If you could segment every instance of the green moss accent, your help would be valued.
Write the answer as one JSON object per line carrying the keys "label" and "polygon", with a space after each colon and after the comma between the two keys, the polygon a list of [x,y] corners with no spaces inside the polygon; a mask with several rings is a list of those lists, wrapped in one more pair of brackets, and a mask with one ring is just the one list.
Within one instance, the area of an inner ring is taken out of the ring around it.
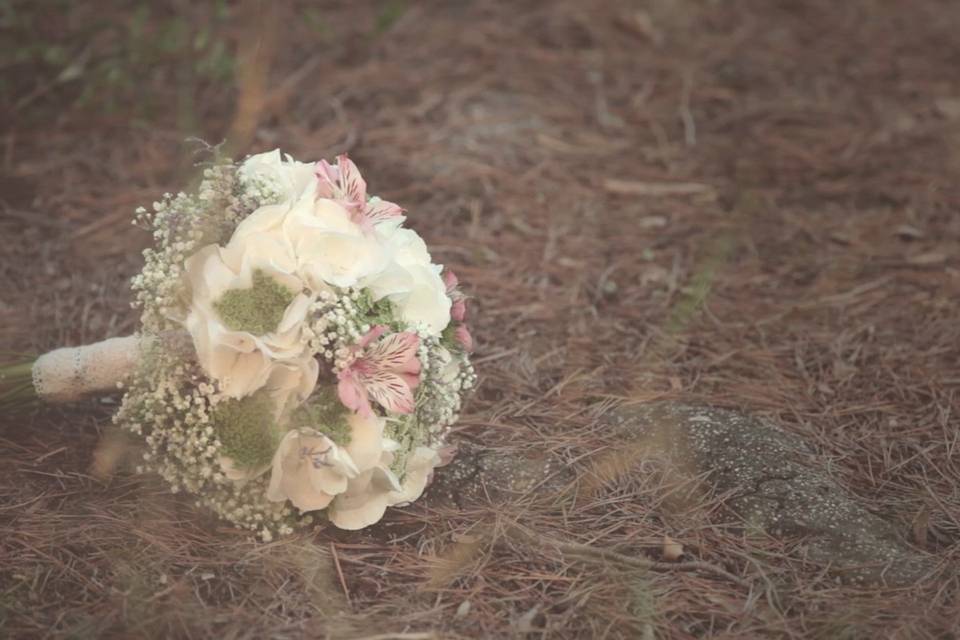
{"label": "green moss accent", "polygon": [[339,446],[347,446],[350,442],[353,435],[348,420],[349,412],[341,403],[333,387],[322,387],[304,404],[299,407],[294,413],[291,421],[294,427],[307,427],[315,429],[323,433]]}
{"label": "green moss accent", "polygon": [[287,308],[297,295],[258,268],[252,275],[252,287],[245,289],[233,289],[226,292],[214,303],[214,307],[227,327],[236,331],[245,331],[255,335],[262,335],[274,331],[279,325]]}
{"label": "green moss accent", "polygon": [[398,317],[393,303],[389,299],[384,298],[374,301],[368,291],[363,290],[355,303],[357,310],[367,323],[373,326],[382,324],[394,329],[399,328]]}
{"label": "green moss accent", "polygon": [[217,404],[211,415],[211,421],[222,444],[221,454],[229,457],[240,467],[259,467],[269,463],[279,442],[279,434],[274,416],[274,406],[267,392],[260,392],[243,398],[224,400]]}

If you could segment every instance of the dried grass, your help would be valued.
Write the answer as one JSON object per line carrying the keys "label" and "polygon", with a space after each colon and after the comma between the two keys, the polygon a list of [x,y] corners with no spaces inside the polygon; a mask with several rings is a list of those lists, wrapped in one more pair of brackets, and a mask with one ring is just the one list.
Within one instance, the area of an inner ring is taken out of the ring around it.
{"label": "dried grass", "polygon": [[[739,526],[716,500],[680,507],[664,498],[663,476],[630,463],[630,447],[599,428],[597,418],[616,403],[674,397],[749,410],[776,419],[814,444],[837,476],[870,506],[912,532],[915,545],[957,562],[960,517],[957,421],[960,349],[960,215],[960,119],[946,106],[960,94],[955,67],[960,18],[949,0],[915,2],[700,3],[651,0],[632,7],[615,3],[416,3],[394,20],[359,2],[329,10],[323,39],[291,15],[283,17],[267,99],[216,85],[198,89],[195,119],[207,141],[226,135],[238,93],[250,111],[235,126],[255,150],[276,145],[304,158],[351,151],[377,192],[408,207],[439,260],[454,266],[472,292],[482,385],[457,431],[459,437],[505,456],[546,451],[586,481],[586,491],[537,492],[495,501],[433,494],[360,534],[323,530],[266,545],[252,543],[146,477],[88,472],[113,406],[103,402],[0,419],[0,630],[9,637],[372,638],[540,637],[947,638],[960,624],[956,577],[942,576],[900,592],[838,585],[823,567],[803,562],[796,545]],[[58,108],[70,95],[58,89],[4,122],[0,227],[0,350],[37,351],[129,332],[136,325],[125,286],[146,240],[128,224],[130,209],[182,184],[183,129],[164,111],[146,128],[126,118]],[[679,563],[661,560],[664,535],[684,546]],[[142,91],[162,102],[175,100],[175,88],[149,85]]]}

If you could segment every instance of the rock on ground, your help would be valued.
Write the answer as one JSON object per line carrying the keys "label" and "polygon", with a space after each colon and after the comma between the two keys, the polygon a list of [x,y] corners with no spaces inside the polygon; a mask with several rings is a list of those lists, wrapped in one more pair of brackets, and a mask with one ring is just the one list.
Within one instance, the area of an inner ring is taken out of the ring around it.
{"label": "rock on ground", "polygon": [[[622,435],[626,447],[630,448],[632,469],[640,469],[644,460],[656,459],[669,465],[686,482],[702,477],[693,494],[723,494],[726,507],[749,529],[762,531],[769,535],[798,541],[805,560],[824,565],[846,582],[907,587],[936,569],[936,558],[910,547],[895,526],[873,513],[826,471],[826,465],[800,437],[781,429],[770,422],[728,410],[668,403],[622,407],[601,418]],[[571,475],[558,463],[531,457],[493,455],[478,448],[466,448],[448,468],[439,472],[431,493],[435,498],[449,499],[461,505],[480,500],[502,501],[532,490],[562,492],[571,487]]]}

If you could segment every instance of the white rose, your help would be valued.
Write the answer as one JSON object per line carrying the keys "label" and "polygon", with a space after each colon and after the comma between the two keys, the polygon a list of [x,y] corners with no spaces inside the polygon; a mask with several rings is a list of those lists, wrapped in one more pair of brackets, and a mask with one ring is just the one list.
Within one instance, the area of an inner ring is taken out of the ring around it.
{"label": "white rose", "polygon": [[379,465],[349,481],[347,490],[336,497],[328,511],[329,519],[340,529],[357,530],[378,522],[383,516],[387,507],[404,505],[414,501],[421,496],[435,467],[442,463],[439,454],[429,447],[418,447],[407,461],[404,479],[401,484],[389,467],[398,444],[385,438],[383,454]]}
{"label": "white rose", "polygon": [[401,227],[397,224],[385,223],[378,226],[377,231],[392,257],[391,263],[382,271],[368,278],[364,283],[371,291],[375,299],[387,297],[395,304],[400,315],[406,322],[424,327],[433,335],[439,335],[450,323],[450,310],[452,302],[446,292],[446,287],[441,277],[442,267],[433,264],[424,242],[415,231]]}
{"label": "white rose", "polygon": [[185,274],[191,290],[191,299],[185,325],[192,337],[199,363],[210,378],[218,382],[223,393],[231,397],[243,397],[265,385],[273,361],[298,361],[306,356],[307,339],[303,330],[311,299],[304,291],[304,282],[291,272],[294,262],[291,253],[278,250],[276,239],[267,234],[253,234],[230,242],[226,248],[210,244],[185,261]]}
{"label": "white rose", "polygon": [[383,454],[383,430],[385,419],[374,416],[367,418],[351,413],[348,420],[351,430],[351,440],[346,446],[339,446],[317,429],[307,428],[293,429],[285,435],[273,459],[271,479],[266,497],[272,501],[290,500],[302,513],[331,506],[332,510],[349,490],[356,479],[362,481],[379,469]]}
{"label": "white rose", "polygon": [[348,483],[347,490],[338,496],[328,509],[328,516],[331,522],[339,528],[347,530],[358,530],[376,523],[382,518],[389,503],[389,494],[401,490],[401,485],[395,475],[384,463],[359,475]]}
{"label": "white rose", "polygon": [[304,163],[296,161],[289,155],[282,159],[279,149],[259,154],[250,157],[242,163],[238,171],[239,178],[244,187],[251,190],[260,190],[267,197],[271,196],[278,202],[297,200],[309,187],[316,184],[315,163]]}
{"label": "white rose", "polygon": [[239,224],[231,241],[255,246],[262,251],[263,257],[274,261],[274,266],[280,270],[298,273],[314,292],[329,290],[331,286],[344,287],[354,286],[363,278],[382,271],[389,261],[388,250],[377,236],[364,233],[358,225],[351,220],[348,211],[334,200],[323,198],[317,199],[315,186],[310,186],[296,201],[260,207]]}
{"label": "white rose", "polygon": [[335,497],[346,490],[348,479],[357,476],[359,472],[349,455],[321,432],[307,428],[290,430],[282,440],[273,458],[271,479],[266,496],[271,501],[289,500],[303,512],[326,508]]}
{"label": "white rose", "polygon": [[293,206],[285,216],[283,224],[284,233],[295,252],[299,271],[312,286],[321,288],[324,284],[341,287],[355,286],[363,279],[381,271],[388,265],[389,253],[376,235],[366,233],[351,219],[348,211],[336,201],[325,198],[315,199],[309,192]]}
{"label": "white rose", "polygon": [[420,498],[428,483],[435,467],[440,466],[441,462],[441,457],[437,451],[429,447],[421,446],[416,449],[407,462],[403,483],[400,491],[392,493],[388,496],[390,506],[401,506],[412,502]]}

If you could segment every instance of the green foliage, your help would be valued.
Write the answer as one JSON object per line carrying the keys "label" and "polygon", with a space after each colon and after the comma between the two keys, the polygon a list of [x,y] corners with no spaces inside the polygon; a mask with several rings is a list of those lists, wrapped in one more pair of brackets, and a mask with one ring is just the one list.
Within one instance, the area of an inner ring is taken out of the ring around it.
{"label": "green foliage", "polygon": [[401,18],[408,8],[406,3],[402,0],[388,0],[382,4],[377,15],[374,29],[377,34],[381,34],[387,31]]}
{"label": "green foliage", "polygon": [[381,325],[385,325],[395,330],[400,329],[400,324],[396,320],[399,316],[392,302],[385,298],[374,301],[368,290],[363,289],[355,302],[358,313],[366,319],[366,322],[372,326]]}
{"label": "green foliage", "polygon": [[252,287],[245,289],[233,289],[226,292],[214,303],[214,307],[227,327],[236,331],[245,331],[255,335],[263,335],[276,330],[280,323],[287,308],[297,295],[259,269],[252,273]]}
{"label": "green foliage", "polygon": [[0,0],[0,30],[6,35],[0,41],[0,67],[5,71],[3,87],[20,109],[61,87],[69,88],[77,105],[115,110],[120,107],[133,109],[147,115],[162,108],[157,92],[144,90],[145,85],[154,81],[182,93],[194,94],[200,82],[226,82],[232,79],[236,59],[226,35],[232,8],[222,0],[191,5],[150,2],[146,0],[107,0],[95,3],[77,3],[66,0]]}

